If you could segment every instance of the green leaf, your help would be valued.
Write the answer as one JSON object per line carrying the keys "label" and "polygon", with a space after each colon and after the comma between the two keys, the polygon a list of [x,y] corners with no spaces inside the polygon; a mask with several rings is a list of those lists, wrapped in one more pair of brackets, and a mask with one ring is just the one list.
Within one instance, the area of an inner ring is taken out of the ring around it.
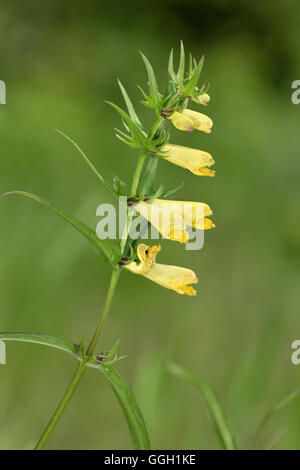
{"label": "green leaf", "polygon": [[149,102],[151,102],[151,98],[147,95],[141,86],[137,85],[137,86],[140,91],[142,95],[145,100],[145,101],[140,102],[146,106],[151,107],[152,107],[152,104]]}
{"label": "green leaf", "polygon": [[149,81],[150,96],[151,96],[154,106],[157,111],[159,111],[160,105],[160,95],[157,84],[156,78],[152,67],[150,63],[143,53],[140,50],[140,53],[146,67]]}
{"label": "green leaf", "polygon": [[105,181],[105,180],[85,154],[82,149],[78,146],[78,144],[64,133],[57,129],[53,129],[60,134],[74,145],[74,146],[78,151],[84,160],[88,165],[93,172],[105,187],[116,197],[118,197],[117,196],[112,187],[109,183]]}
{"label": "green leaf", "polygon": [[173,48],[170,53],[168,65],[168,82],[166,94],[167,96],[162,105],[163,106],[167,103],[171,95],[171,94],[175,93],[174,76],[175,76],[174,69],[173,50]]}
{"label": "green leaf", "polygon": [[168,69],[169,79],[171,79],[174,74],[174,67],[173,52],[173,48],[170,53],[168,64]]}
{"label": "green leaf", "polygon": [[168,370],[176,377],[194,386],[201,394],[204,399],[215,425],[221,441],[226,450],[232,450],[236,449],[233,434],[227,423],[222,409],[214,394],[214,393],[209,384],[199,376],[188,371],[173,363],[169,365]]}
{"label": "green leaf", "polygon": [[142,125],[138,117],[130,99],[124,87],[120,81],[119,79],[118,82],[118,83],[122,93],[124,100],[126,104],[129,115],[133,122],[137,125],[142,129],[143,129]]}
{"label": "green leaf", "polygon": [[180,185],[166,192],[163,197],[166,198],[167,198],[177,193],[184,185],[184,183],[181,183]]}
{"label": "green leaf", "polygon": [[146,136],[145,134],[140,128],[131,118],[127,113],[118,106],[111,102],[107,101],[105,102],[109,104],[110,105],[121,115],[125,122],[128,126],[132,135],[140,148],[147,148],[148,141]]}
{"label": "green leaf", "polygon": [[191,78],[188,82],[186,86],[184,87],[184,91],[185,95],[194,94],[195,89],[197,86],[199,80],[200,74],[202,70],[204,59],[203,55],[201,59],[195,68]]}
{"label": "green leaf", "polygon": [[193,57],[191,53],[190,52],[189,59],[189,71],[188,75],[190,79],[191,78],[193,71]]}
{"label": "green leaf", "polygon": [[124,182],[117,176],[113,176],[113,186],[116,191],[118,194],[119,195],[126,195],[129,193],[130,189],[129,185]]}
{"label": "green leaf", "polygon": [[161,185],[159,187],[151,196],[149,203],[152,203],[155,199],[159,199],[162,195],[164,192],[164,187],[165,186]]}
{"label": "green leaf", "polygon": [[65,351],[78,358],[78,354],[80,350],[80,346],[69,341],[56,337],[42,334],[26,333],[0,332],[0,340],[5,341],[12,341],[27,342],[45,345],[48,346]]}
{"label": "green leaf", "polygon": [[141,178],[138,190],[139,193],[142,194],[146,195],[151,194],[155,191],[155,183],[156,175],[159,159],[160,158],[153,155],[148,155],[147,158],[146,162],[145,169]]}
{"label": "green leaf", "polygon": [[[96,364],[95,362],[88,362],[87,365],[93,368],[99,369],[104,375],[110,383],[114,392],[118,399],[123,410],[131,435],[133,443],[135,449],[140,450],[146,450],[150,449],[150,443],[148,434],[143,417],[132,392],[126,383],[112,366]],[[42,334],[26,333],[18,333],[2,332],[0,335],[0,340],[5,341],[17,341],[34,343],[44,345],[65,351],[80,360],[79,354],[80,352],[80,345],[75,344],[57,337]],[[115,354],[119,342],[117,340],[110,352],[110,356]]]}
{"label": "green leaf", "polygon": [[97,236],[95,232],[87,226],[73,217],[67,214],[52,204],[36,195],[22,191],[13,191],[2,194],[0,197],[0,199],[10,195],[20,195],[32,199],[46,207],[56,214],[60,217],[67,222],[87,239],[94,248],[100,253],[109,261],[113,264],[117,262],[120,256],[120,252],[119,247],[115,244],[108,240],[100,240]]}
{"label": "green leaf", "polygon": [[116,128],[114,129],[117,131],[116,136],[120,141],[128,145],[133,148],[139,148],[140,146],[135,143],[133,138]]}
{"label": "green leaf", "polygon": [[180,61],[178,70],[177,75],[178,82],[182,84],[184,80],[185,64],[185,54],[183,42],[182,40],[180,43]]}
{"label": "green leaf", "polygon": [[91,367],[99,369],[110,383],[123,411],[129,428],[133,443],[134,449],[139,450],[150,450],[150,444],[149,437],[141,411],[132,392],[126,383],[113,367],[92,363],[87,364]]}

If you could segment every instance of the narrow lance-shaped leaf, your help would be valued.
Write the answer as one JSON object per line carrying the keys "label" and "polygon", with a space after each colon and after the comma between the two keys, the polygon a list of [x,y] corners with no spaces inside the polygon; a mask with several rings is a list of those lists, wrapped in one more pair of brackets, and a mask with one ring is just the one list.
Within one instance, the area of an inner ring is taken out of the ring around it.
{"label": "narrow lance-shaped leaf", "polygon": [[153,200],[158,199],[163,195],[164,191],[164,186],[162,185],[160,185],[158,189],[154,192],[155,193],[151,195],[151,201],[155,201]]}
{"label": "narrow lance-shaped leaf", "polygon": [[132,135],[138,144],[141,148],[147,148],[147,144],[148,144],[147,138],[144,133],[140,128],[130,117],[127,113],[118,106],[112,102],[106,101],[106,103],[110,105],[121,115],[125,122],[128,126]]}
{"label": "narrow lance-shaped leaf", "polygon": [[204,58],[203,56],[196,66],[193,73],[191,78],[188,82],[186,86],[184,88],[184,92],[186,96],[193,93],[198,83],[200,76],[201,71],[203,66]]}
{"label": "narrow lance-shaped leaf", "polygon": [[175,76],[174,71],[173,51],[173,48],[170,53],[168,65],[168,82],[166,94],[168,96],[171,92],[174,93],[175,93],[174,77]]}
{"label": "narrow lance-shaped leaf", "polygon": [[113,189],[113,188],[103,177],[98,171],[93,164],[88,158],[81,148],[80,148],[78,144],[63,132],[57,129],[53,129],[60,134],[70,142],[71,142],[76,149],[77,149],[81,156],[88,165],[93,172],[105,187],[116,197],[118,197],[118,196]]}
{"label": "narrow lance-shaped leaf", "polygon": [[168,368],[169,372],[178,378],[192,385],[199,390],[201,394],[204,399],[210,413],[215,424],[217,431],[225,449],[228,450],[232,450],[236,449],[233,434],[229,427],[224,415],[223,411],[219,403],[216,398],[214,393],[209,384],[199,376],[188,371],[175,364],[171,363]]}
{"label": "narrow lance-shaped leaf", "polygon": [[174,73],[174,67],[173,52],[173,48],[170,53],[168,65],[168,69],[169,79],[171,79]]}
{"label": "narrow lance-shaped leaf", "polygon": [[72,355],[77,357],[80,348],[79,345],[73,343],[69,341],[56,337],[43,334],[29,333],[0,332],[0,340],[5,341],[9,341],[28,342],[47,346],[62,350],[71,354]]}
{"label": "narrow lance-shaped leaf", "polygon": [[165,192],[163,197],[166,198],[167,198],[177,193],[178,193],[178,192],[184,185],[184,183],[181,183],[181,184],[174,188]]}
{"label": "narrow lance-shaped leaf", "polygon": [[140,91],[145,101],[141,101],[141,102],[144,106],[151,107],[152,107],[152,104],[148,102],[151,101],[150,97],[147,95],[141,86],[137,85],[137,87]]}
{"label": "narrow lance-shaped leaf", "polygon": [[160,105],[160,96],[159,92],[155,75],[152,67],[149,61],[141,51],[140,53],[142,58],[145,64],[147,71],[149,82],[150,95],[152,99],[155,108],[158,110]]}
{"label": "narrow lance-shaped leaf", "polygon": [[178,70],[177,74],[177,78],[179,83],[183,83],[184,79],[185,65],[185,54],[183,42],[181,40],[180,45],[180,61]]}
{"label": "narrow lance-shaped leaf", "polygon": [[108,260],[113,264],[118,260],[120,256],[120,252],[118,246],[114,244],[108,240],[100,240],[97,236],[95,232],[87,226],[73,217],[67,214],[46,200],[36,195],[22,191],[13,191],[2,194],[0,197],[0,199],[12,195],[20,195],[32,199],[46,207],[56,214],[60,217],[67,222],[87,239],[94,248],[103,255]]}
{"label": "narrow lance-shaped leaf", "polygon": [[146,162],[145,169],[141,178],[138,190],[139,193],[147,195],[154,192],[155,191],[154,187],[159,159],[159,158],[153,155],[148,155],[147,158]]}
{"label": "narrow lance-shaped leaf", "polygon": [[118,82],[118,83],[122,93],[124,100],[126,104],[129,115],[133,122],[141,128],[141,130],[143,129],[142,125],[139,119],[131,101],[124,87],[120,81],[119,79]]}
{"label": "narrow lance-shaped leaf", "polygon": [[189,59],[189,77],[191,77],[193,72],[193,57],[191,53],[190,52]]}
{"label": "narrow lance-shaped leaf", "polygon": [[89,363],[90,367],[98,368],[104,375],[110,383],[116,396],[122,408],[129,428],[133,443],[134,449],[141,450],[150,450],[150,445],[149,436],[146,427],[145,422],[140,409],[131,390],[123,379],[113,367],[93,363]]}

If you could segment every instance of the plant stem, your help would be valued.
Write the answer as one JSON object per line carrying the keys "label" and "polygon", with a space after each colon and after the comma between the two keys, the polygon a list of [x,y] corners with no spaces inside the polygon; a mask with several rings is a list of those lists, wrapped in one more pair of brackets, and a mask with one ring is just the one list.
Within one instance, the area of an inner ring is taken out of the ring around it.
{"label": "plant stem", "polygon": [[97,345],[97,343],[103,329],[104,324],[110,309],[111,304],[120,272],[119,268],[114,268],[112,273],[111,280],[103,312],[100,318],[98,326],[96,330],[89,346],[86,353],[87,356],[90,357],[92,356]]}
{"label": "plant stem", "polygon": [[61,401],[36,445],[35,450],[41,450],[44,446],[52,433],[70,401],[82,378],[88,366],[88,361],[92,356],[97,345],[98,340],[100,336],[111,305],[116,286],[120,272],[118,268],[114,268],[112,274],[110,283],[103,312],[102,312],[99,323],[89,346],[84,357],[80,362],[73,376],[72,380]]}
{"label": "plant stem", "polygon": [[[134,174],[130,193],[130,197],[134,197],[136,194],[138,186],[139,181],[143,167],[144,162],[146,157],[148,153],[147,150],[140,155]],[[150,131],[149,130],[148,138],[151,139],[153,138],[156,132],[161,124],[164,118],[158,117],[154,123]]]}
{"label": "plant stem", "polygon": [[[120,273],[119,268],[114,268],[112,274],[109,288],[106,299],[105,305],[96,330],[91,341],[84,358],[79,364],[73,376],[72,380],[61,401],[47,426],[44,431],[37,444],[34,450],[41,450],[48,440],[65,410],[78,386],[87,368],[89,359],[93,356],[96,347],[104,326],[105,321],[108,315],[117,283]],[[140,155],[134,174],[130,193],[130,197],[135,197],[144,164],[148,152],[144,152]],[[98,172],[75,142],[60,132],[77,147],[83,157],[92,169],[98,178],[102,181],[102,177]],[[161,124],[163,120],[160,116],[152,126],[148,136],[152,139]],[[121,240],[121,250],[124,250],[128,236],[131,220],[130,216],[127,220],[127,230],[126,237]]]}
{"label": "plant stem", "polygon": [[133,178],[132,184],[130,192],[130,197],[134,197],[136,194],[138,186],[139,181],[144,163],[145,159],[147,155],[147,152],[143,152],[140,156],[138,160],[136,168],[134,173]]}
{"label": "plant stem", "polygon": [[36,445],[34,450],[41,450],[44,446],[48,440],[53,431],[71,399],[87,367],[86,363],[80,362],[73,376],[71,383],[66,391],[62,400],[58,406],[50,421],[44,431],[37,444]]}
{"label": "plant stem", "polygon": [[[137,191],[139,182],[146,157],[147,157],[148,153],[149,152],[145,151],[140,156],[138,160],[136,168],[134,173],[133,178],[132,184],[130,192],[130,197],[136,196]],[[127,216],[125,231],[122,237],[120,246],[121,248],[121,253],[123,254],[126,244],[128,237],[132,216]],[[163,121],[164,118],[158,117],[154,123],[148,135],[149,138],[152,139]]]}
{"label": "plant stem", "polygon": [[[130,196],[128,197],[134,197],[136,194],[141,174],[146,156],[147,156],[147,152],[143,152],[139,157],[135,171],[133,177],[133,179],[130,191]],[[121,254],[125,253],[124,252],[129,233],[132,217],[128,212],[128,208],[127,207],[126,225],[123,232],[120,244]]]}

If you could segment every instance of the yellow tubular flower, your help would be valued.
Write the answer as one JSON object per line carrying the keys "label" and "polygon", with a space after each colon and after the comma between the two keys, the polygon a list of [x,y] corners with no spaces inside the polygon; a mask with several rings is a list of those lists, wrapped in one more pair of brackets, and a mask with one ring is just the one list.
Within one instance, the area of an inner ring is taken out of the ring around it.
{"label": "yellow tubular flower", "polygon": [[168,200],[160,199],[156,199],[152,202],[152,206],[155,205],[168,210],[172,212],[176,211],[183,219],[185,225],[198,229],[210,229],[216,226],[214,224],[208,217],[213,213],[211,209],[207,204],[199,202],[184,201]]}
{"label": "yellow tubular flower", "polygon": [[183,112],[184,116],[187,117],[192,120],[193,124],[193,128],[202,131],[206,133],[211,133],[211,129],[213,126],[213,121],[207,116],[201,113],[200,113],[187,109],[186,108]]}
{"label": "yellow tubular flower", "polygon": [[170,120],[177,129],[191,132],[194,128],[193,127],[193,121],[189,117],[182,115],[184,114],[176,111],[168,118]]}
{"label": "yellow tubular flower", "polygon": [[210,101],[210,97],[207,93],[203,93],[205,94],[198,95],[196,98],[197,103],[207,106]]}
{"label": "yellow tubular flower", "polygon": [[214,176],[215,172],[207,167],[211,166],[215,163],[211,155],[207,152],[199,150],[177,145],[167,144],[162,147],[163,154],[163,158],[168,161],[179,166],[187,169],[195,175],[199,175]]}
{"label": "yellow tubular flower", "polygon": [[176,211],[170,211],[168,208],[153,204],[150,204],[146,202],[141,202],[135,205],[135,209],[145,218],[166,238],[174,241],[178,241],[182,243],[186,243],[189,239],[188,233],[185,229],[185,225],[182,216]]}
{"label": "yellow tubular flower", "polygon": [[201,113],[196,112],[188,109],[186,109],[182,112],[175,111],[168,119],[172,122],[174,126],[180,130],[189,131],[196,129],[202,131],[206,133],[211,133],[211,129],[213,125],[213,121],[207,116]]}
{"label": "yellow tubular flower", "polygon": [[160,250],[160,246],[154,246],[150,247],[144,244],[140,244],[137,249],[137,253],[140,263],[132,262],[126,266],[127,269],[136,274],[140,274],[164,287],[175,291],[180,294],[184,294],[192,296],[196,295],[196,291],[190,284],[198,283],[198,280],[195,273],[191,270],[181,267],[159,264],[156,263],[156,255]]}

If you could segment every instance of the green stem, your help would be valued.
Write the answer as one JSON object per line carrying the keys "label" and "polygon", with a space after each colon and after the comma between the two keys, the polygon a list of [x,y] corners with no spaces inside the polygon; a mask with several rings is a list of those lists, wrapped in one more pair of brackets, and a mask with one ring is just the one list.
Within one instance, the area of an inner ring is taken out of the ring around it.
{"label": "green stem", "polygon": [[[148,153],[147,150],[140,155],[134,174],[130,193],[130,197],[132,197],[136,196],[138,185],[141,175],[145,159]],[[154,123],[150,131],[149,130],[148,138],[151,140],[154,136],[163,121],[163,118],[159,117],[158,117]]]}
{"label": "green stem", "polygon": [[[88,361],[93,355],[104,326],[105,321],[108,315],[117,283],[120,273],[119,268],[114,268],[112,273],[111,280],[104,308],[95,332],[85,355],[85,359],[80,362],[73,376],[72,380],[61,401],[44,431],[37,444],[34,450],[41,450],[44,446],[52,433],[65,410],[78,386],[86,370]],[[139,182],[144,164],[148,152],[144,152],[140,155],[134,174],[130,193],[130,197],[134,197],[137,191]],[[103,183],[103,179],[92,164],[87,158],[82,150],[78,147],[76,143],[60,131],[58,131],[74,144],[95,174]],[[160,116],[153,125],[149,133],[150,140],[152,139],[160,126],[163,120]],[[124,250],[128,236],[131,219],[130,216],[127,222],[127,230],[126,237],[121,240],[121,249]]]}
{"label": "green stem", "polygon": [[[80,382],[87,368],[89,360],[93,355],[110,309],[117,282],[120,274],[119,268],[114,268],[112,274],[109,288],[104,308],[97,327],[84,358],[79,364],[73,376],[72,380],[61,401],[36,445],[35,450],[41,450],[47,442],[70,401]],[[130,193],[130,197],[136,196],[137,191],[145,160],[149,152],[145,151],[139,157],[134,174]],[[60,131],[59,132],[75,146],[83,158],[100,181],[106,185],[106,183],[103,178],[86,156],[80,147],[70,138]],[[154,123],[148,135],[151,140],[154,137],[164,118],[158,117]],[[128,217],[126,230],[124,239],[121,240],[121,251],[123,253],[128,237],[132,217]]]}
{"label": "green stem", "polygon": [[[137,164],[133,177],[133,179],[129,197],[133,197],[136,195],[141,174],[143,167],[147,154],[147,152],[143,152],[140,156],[138,160]],[[127,211],[126,224],[126,225],[123,232],[120,245],[122,255],[124,252],[129,233],[132,218]]]}
{"label": "green stem", "polygon": [[82,378],[87,368],[89,359],[91,358],[95,350],[99,338],[103,329],[104,324],[110,309],[113,297],[120,272],[118,268],[114,268],[112,274],[109,288],[103,312],[102,312],[99,323],[89,346],[86,352],[85,357],[79,364],[73,376],[72,380],[61,401],[40,438],[34,450],[41,450],[44,446],[52,433],[70,401]]}
{"label": "green stem", "polygon": [[[134,173],[133,178],[132,184],[130,192],[130,197],[136,196],[137,191],[145,160],[149,152],[145,151],[140,156],[138,160],[136,168]],[[126,244],[128,238],[132,217],[127,215],[126,226],[121,241],[121,253],[123,254]],[[152,139],[163,121],[164,118],[158,117],[154,123],[148,135],[149,138]]]}
{"label": "green stem", "polygon": [[138,160],[136,168],[134,173],[133,178],[130,194],[130,197],[134,197],[136,194],[138,186],[139,181],[143,167],[144,163],[146,157],[148,152],[146,151],[141,154]]}
{"label": "green stem", "polygon": [[74,374],[71,382],[68,388],[65,393],[63,398],[52,417],[35,447],[34,451],[35,450],[41,450],[44,446],[48,440],[53,431],[71,399],[76,389],[79,384],[87,366],[85,362],[80,362]]}
{"label": "green stem", "polygon": [[119,268],[114,268],[112,273],[111,280],[106,300],[103,312],[101,316],[96,330],[89,346],[86,353],[87,357],[91,357],[93,354],[102,331],[104,326],[105,321],[109,312],[112,301],[116,286],[120,273]]}

